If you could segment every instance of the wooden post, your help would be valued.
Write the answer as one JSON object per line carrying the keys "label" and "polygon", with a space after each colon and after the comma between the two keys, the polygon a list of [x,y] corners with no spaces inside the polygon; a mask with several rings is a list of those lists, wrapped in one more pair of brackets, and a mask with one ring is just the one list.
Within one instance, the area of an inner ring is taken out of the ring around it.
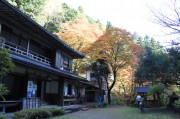
{"label": "wooden post", "polygon": [[72,62],[73,62],[72,58],[69,58],[69,67],[70,71],[69,69],[70,73],[72,73]]}
{"label": "wooden post", "polygon": [[27,56],[29,54],[29,50],[30,40],[30,33],[28,33],[28,38],[27,51]]}
{"label": "wooden post", "polygon": [[0,36],[1,34],[2,28],[2,24],[0,20]]}
{"label": "wooden post", "polygon": [[[0,38],[0,48],[4,49],[3,48],[3,40]],[[0,36],[1,38],[1,31],[2,27],[1,20],[0,22]],[[2,40],[2,41],[1,42],[1,40]]]}
{"label": "wooden post", "polygon": [[61,51],[60,50],[56,50],[55,63],[55,67],[59,69],[61,68]]}
{"label": "wooden post", "polygon": [[[64,94],[64,80],[60,80],[59,83],[58,89],[59,99],[59,104],[57,104],[63,106]],[[60,78],[62,78],[61,76]]]}

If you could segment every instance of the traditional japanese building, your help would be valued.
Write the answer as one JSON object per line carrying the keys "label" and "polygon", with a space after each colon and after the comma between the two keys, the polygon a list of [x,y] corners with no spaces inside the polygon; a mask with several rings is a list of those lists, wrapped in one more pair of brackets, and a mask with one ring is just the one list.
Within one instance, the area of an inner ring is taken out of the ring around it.
{"label": "traditional japanese building", "polygon": [[4,0],[0,0],[0,49],[7,49],[10,54],[12,59],[15,64],[15,67],[12,73],[9,74],[0,82],[5,83],[9,90],[9,94],[5,96],[7,100],[22,100],[23,104],[23,108],[29,108],[38,107],[41,105],[45,104],[62,105],[71,103],[76,100],[78,95],[85,96],[85,86],[84,84],[88,82],[81,77],[80,77],[72,73],[72,63],[73,59],[82,58],[85,56],[83,54],[75,50],[63,42],[63,41],[52,34],[45,29],[30,18]]}

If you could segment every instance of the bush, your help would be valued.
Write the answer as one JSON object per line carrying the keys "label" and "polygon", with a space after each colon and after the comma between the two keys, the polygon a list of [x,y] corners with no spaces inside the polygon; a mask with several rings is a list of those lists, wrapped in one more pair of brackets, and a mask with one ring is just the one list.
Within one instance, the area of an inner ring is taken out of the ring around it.
{"label": "bush", "polygon": [[13,118],[14,119],[40,119],[51,118],[49,117],[64,115],[64,110],[61,108],[37,108],[39,109],[34,109],[22,110],[18,112],[15,112]]}
{"label": "bush", "polygon": [[107,102],[103,102],[102,105],[103,107],[107,107],[108,105],[108,103]]}
{"label": "bush", "polygon": [[124,101],[120,98],[116,97],[117,98],[112,98],[111,103],[113,105],[125,105]]}
{"label": "bush", "polygon": [[4,119],[6,118],[2,115],[0,115],[0,119]]}
{"label": "bush", "polygon": [[48,111],[51,112],[51,115],[54,116],[64,115],[65,113],[63,109],[61,108],[47,108]]}

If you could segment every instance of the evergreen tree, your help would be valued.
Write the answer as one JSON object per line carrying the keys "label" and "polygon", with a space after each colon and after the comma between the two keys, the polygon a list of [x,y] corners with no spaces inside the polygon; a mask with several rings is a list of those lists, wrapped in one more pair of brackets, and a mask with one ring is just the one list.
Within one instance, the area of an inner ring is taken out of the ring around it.
{"label": "evergreen tree", "polygon": [[43,5],[45,4],[46,0],[7,0],[7,1],[19,9],[28,16],[34,19],[36,19],[36,18],[38,14],[42,9]]}
{"label": "evergreen tree", "polygon": [[112,27],[112,23],[109,21],[107,21],[106,25],[106,29],[111,28]]}

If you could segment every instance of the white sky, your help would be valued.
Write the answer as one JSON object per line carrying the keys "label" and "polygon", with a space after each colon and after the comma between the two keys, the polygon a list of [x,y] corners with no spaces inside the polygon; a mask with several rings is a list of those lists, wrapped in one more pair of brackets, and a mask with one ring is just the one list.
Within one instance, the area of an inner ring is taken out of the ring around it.
{"label": "white sky", "polygon": [[72,7],[77,8],[78,6],[82,6],[85,13],[89,16],[96,20],[97,19],[99,19],[105,26],[107,21],[110,21],[112,24],[114,26],[125,29],[130,32],[133,33],[136,31],[140,36],[144,36],[147,35],[153,37],[157,40],[160,40],[160,42],[166,42],[166,41],[162,39],[168,39],[167,36],[164,36],[162,27],[150,21],[153,17],[152,16],[149,7],[152,8],[158,9],[164,6],[164,2],[170,0],[59,0],[66,3]]}

